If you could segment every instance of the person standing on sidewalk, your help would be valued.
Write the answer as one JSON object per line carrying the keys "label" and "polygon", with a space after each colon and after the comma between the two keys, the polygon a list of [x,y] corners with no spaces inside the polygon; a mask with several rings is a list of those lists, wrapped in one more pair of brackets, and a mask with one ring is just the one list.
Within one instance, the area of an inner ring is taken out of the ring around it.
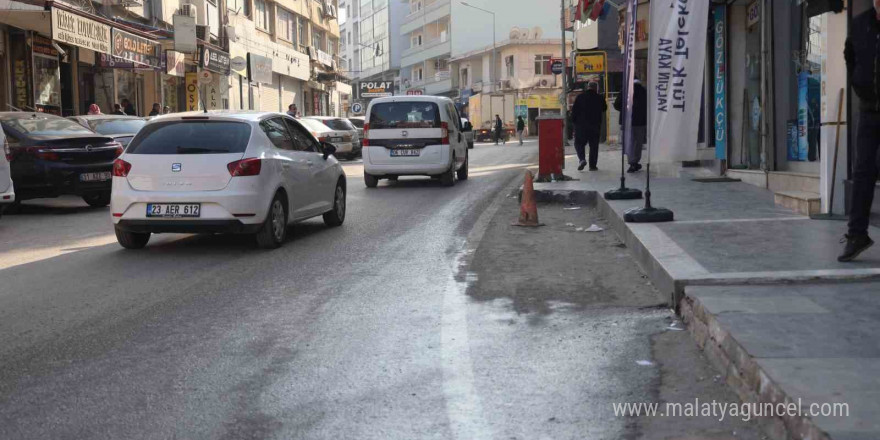
{"label": "person standing on sidewalk", "polygon": [[499,115],[496,114],[496,117],[494,127],[495,141],[495,145],[498,145],[500,140],[504,145],[507,142],[504,140],[502,135],[503,131],[503,123]]}
{"label": "person standing on sidewalk", "polygon": [[525,128],[525,124],[524,120],[522,116],[519,116],[517,122],[517,133],[519,141],[519,145],[522,146],[523,144],[523,137]]}
{"label": "person standing on sidewalk", "polygon": [[850,218],[848,225],[848,232],[844,237],[845,247],[843,252],[837,259],[841,262],[850,262],[874,244],[868,234],[869,219],[878,175],[878,149],[880,149],[880,0],[873,0],[874,8],[863,13],[854,19],[845,46],[845,57],[849,79],[853,89],[860,101],[860,116],[856,144]]}
{"label": "person standing on sidewalk", "polygon": [[[640,163],[644,144],[646,143],[647,131],[647,92],[639,79],[634,79],[632,119],[632,131],[633,141],[631,144],[631,149],[625,152],[628,159],[629,166],[628,173],[633,173],[643,169]],[[613,107],[620,112],[620,117],[619,122],[622,134],[624,127],[624,119],[623,102],[624,94],[622,91],[615,100]]]}
{"label": "person standing on sidewalk", "polygon": [[598,171],[597,164],[601,126],[604,114],[607,110],[605,99],[598,94],[598,84],[594,82],[589,82],[585,92],[577,97],[573,106],[571,118],[574,125],[575,137],[575,148],[580,162],[577,170],[582,171],[587,165],[585,148],[589,143],[589,166],[591,171]]}

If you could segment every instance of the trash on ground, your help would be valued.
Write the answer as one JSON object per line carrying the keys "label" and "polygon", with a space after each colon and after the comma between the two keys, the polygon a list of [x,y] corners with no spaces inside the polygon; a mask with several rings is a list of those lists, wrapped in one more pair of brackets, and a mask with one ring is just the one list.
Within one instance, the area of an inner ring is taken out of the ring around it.
{"label": "trash on ground", "polygon": [[647,360],[638,360],[635,362],[639,365],[644,366],[651,366],[655,364],[651,361]]}
{"label": "trash on ground", "polygon": [[674,320],[666,329],[666,330],[671,331],[683,331],[685,330],[684,326],[681,321],[677,320]]}
{"label": "trash on ground", "polygon": [[583,227],[579,227],[575,229],[576,232],[580,232],[584,231],[584,228]]}
{"label": "trash on ground", "polygon": [[564,207],[563,210],[580,210],[583,208],[579,206],[570,206],[568,207]]}
{"label": "trash on ground", "polygon": [[605,229],[595,224],[592,224],[590,227],[585,230],[585,232],[600,232],[604,230]]}
{"label": "trash on ground", "polygon": [[564,224],[569,227],[571,227],[575,226],[574,224],[569,222],[569,223]]}

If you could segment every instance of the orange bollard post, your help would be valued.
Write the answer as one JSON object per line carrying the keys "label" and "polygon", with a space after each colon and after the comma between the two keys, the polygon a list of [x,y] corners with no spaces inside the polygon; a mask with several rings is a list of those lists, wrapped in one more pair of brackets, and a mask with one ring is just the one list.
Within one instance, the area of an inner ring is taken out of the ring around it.
{"label": "orange bollard post", "polygon": [[531,172],[526,170],[525,174],[521,200],[521,210],[519,220],[519,222],[515,224],[517,226],[530,227],[535,227],[539,226],[537,209],[533,184],[533,177]]}

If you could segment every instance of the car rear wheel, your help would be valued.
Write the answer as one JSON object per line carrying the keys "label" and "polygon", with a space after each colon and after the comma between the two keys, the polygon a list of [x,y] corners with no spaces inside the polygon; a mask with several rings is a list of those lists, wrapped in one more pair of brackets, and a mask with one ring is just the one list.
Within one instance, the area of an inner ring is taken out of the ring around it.
{"label": "car rear wheel", "polygon": [[440,176],[440,180],[442,185],[448,187],[454,186],[455,182],[455,158],[453,155],[453,159],[449,169]]}
{"label": "car rear wheel", "polygon": [[469,156],[466,152],[466,156],[465,161],[461,168],[457,171],[457,176],[458,180],[462,180],[463,181],[468,179]]}
{"label": "car rear wheel", "polygon": [[364,179],[366,187],[370,188],[374,188],[377,187],[379,179],[375,176],[368,174],[369,173],[364,173]]}
{"label": "car rear wheel", "polygon": [[90,193],[82,196],[83,200],[91,207],[104,207],[110,204],[111,198],[111,191],[103,191],[101,192]]}
{"label": "car rear wheel", "polygon": [[151,233],[137,233],[128,231],[121,229],[117,226],[114,227],[118,243],[125,249],[141,249],[145,247],[151,237]]}
{"label": "car rear wheel", "polygon": [[263,249],[275,249],[281,246],[286,238],[287,222],[287,208],[281,193],[277,193],[270,206],[268,214],[260,230],[256,234],[255,238],[258,246]]}
{"label": "car rear wheel", "polygon": [[340,180],[337,184],[335,192],[333,209],[323,215],[323,219],[326,225],[332,227],[337,227],[342,225],[345,219],[346,211],[346,196],[344,184]]}

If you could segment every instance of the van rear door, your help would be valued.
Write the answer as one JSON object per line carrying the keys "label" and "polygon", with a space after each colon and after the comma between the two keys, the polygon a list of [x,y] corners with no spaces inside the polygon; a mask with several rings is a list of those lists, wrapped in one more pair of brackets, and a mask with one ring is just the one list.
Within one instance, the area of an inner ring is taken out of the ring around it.
{"label": "van rear door", "polygon": [[369,122],[369,143],[371,164],[399,164],[405,161],[415,160],[422,155],[422,150],[430,146],[448,144],[448,131],[444,133],[440,109],[436,103],[427,101],[404,101],[400,102],[386,102],[374,104],[370,109]]}

